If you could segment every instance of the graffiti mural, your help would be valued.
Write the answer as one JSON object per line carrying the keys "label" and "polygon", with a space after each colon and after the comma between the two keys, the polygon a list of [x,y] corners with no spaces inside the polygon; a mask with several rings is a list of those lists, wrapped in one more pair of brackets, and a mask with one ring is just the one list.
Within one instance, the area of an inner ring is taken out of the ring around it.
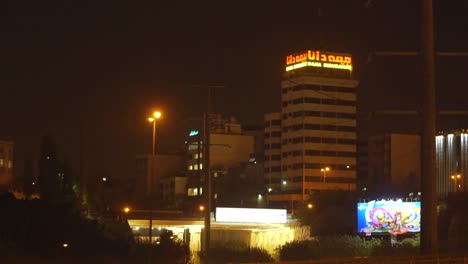
{"label": "graffiti mural", "polygon": [[375,200],[364,203],[357,203],[358,232],[365,233],[379,233],[402,234],[409,232],[420,232],[421,208],[421,204],[419,201],[413,202],[404,202],[400,200],[395,201],[391,200]]}

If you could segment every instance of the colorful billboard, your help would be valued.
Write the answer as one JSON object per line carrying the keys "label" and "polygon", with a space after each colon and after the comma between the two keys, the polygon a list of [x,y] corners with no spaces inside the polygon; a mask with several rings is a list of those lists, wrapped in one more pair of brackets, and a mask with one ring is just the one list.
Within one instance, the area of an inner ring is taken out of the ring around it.
{"label": "colorful billboard", "polygon": [[420,232],[421,210],[421,204],[419,201],[415,202],[404,202],[400,200],[395,201],[391,200],[375,200],[364,203],[358,203],[357,208],[358,232],[367,234],[374,233],[379,233],[402,234],[409,232]]}

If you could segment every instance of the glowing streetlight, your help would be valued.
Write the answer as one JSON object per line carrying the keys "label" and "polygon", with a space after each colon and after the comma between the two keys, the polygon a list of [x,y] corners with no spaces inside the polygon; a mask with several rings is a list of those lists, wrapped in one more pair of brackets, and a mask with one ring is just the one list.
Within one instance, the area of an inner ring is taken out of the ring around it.
{"label": "glowing streetlight", "polygon": [[326,168],[322,168],[321,171],[322,173],[323,171],[323,183],[326,183],[326,172],[330,171],[330,168],[328,167],[324,167]]}
{"label": "glowing streetlight", "polygon": [[155,153],[155,140],[156,124],[156,120],[161,118],[162,113],[158,111],[154,111],[156,112],[153,112],[152,116],[148,117],[148,121],[153,123],[153,129],[152,146],[152,154],[154,157]]}
{"label": "glowing streetlight", "polygon": [[451,179],[454,180],[455,188],[457,192],[458,192],[458,191],[461,187],[460,181],[461,177],[461,175],[459,174],[455,174],[457,175],[453,175],[452,174]]}
{"label": "glowing streetlight", "polygon": [[130,212],[130,208],[129,207],[125,207],[124,209],[123,207],[123,212],[127,214]]}
{"label": "glowing streetlight", "polygon": [[205,208],[203,207],[205,206],[201,205],[199,207],[199,211],[202,212],[203,212]]}
{"label": "glowing streetlight", "polygon": [[306,206],[310,209],[314,208],[313,207],[313,204],[310,203]]}

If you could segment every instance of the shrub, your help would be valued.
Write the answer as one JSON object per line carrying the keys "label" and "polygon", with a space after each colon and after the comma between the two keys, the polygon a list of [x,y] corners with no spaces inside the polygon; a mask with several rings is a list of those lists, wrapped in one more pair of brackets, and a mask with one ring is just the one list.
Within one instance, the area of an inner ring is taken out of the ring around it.
{"label": "shrub", "polygon": [[298,241],[294,241],[286,244],[278,248],[280,260],[285,261],[304,260],[328,258],[340,258],[368,256],[382,256],[405,255],[417,255],[419,251],[419,238],[407,238],[393,245],[388,241],[377,238],[362,238],[358,236],[353,236],[349,235],[339,236],[326,236],[318,237],[312,240]]}
{"label": "shrub", "polygon": [[266,250],[259,248],[250,247],[239,245],[237,242],[234,247],[226,246],[216,246],[210,249],[207,256],[204,257],[203,263],[210,264],[217,264],[237,262],[270,262],[274,261],[270,254]]}

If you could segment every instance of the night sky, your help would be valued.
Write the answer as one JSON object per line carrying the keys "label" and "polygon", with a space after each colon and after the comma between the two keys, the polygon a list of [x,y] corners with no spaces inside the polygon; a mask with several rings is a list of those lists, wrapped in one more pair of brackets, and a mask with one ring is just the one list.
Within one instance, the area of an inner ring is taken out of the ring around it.
{"label": "night sky", "polygon": [[[419,1],[398,0],[246,1],[187,1],[183,2],[143,1],[40,1],[4,0],[0,5],[1,52],[0,105],[0,139],[15,141],[15,174],[20,175],[25,156],[30,152],[37,156],[42,135],[51,132],[57,140],[60,158],[67,158],[78,171],[80,150],[84,155],[84,172],[89,177],[133,177],[135,155],[151,152],[152,125],[145,120],[154,108],[160,109],[164,116],[157,124],[157,152],[173,151],[181,145],[187,130],[197,125],[207,104],[207,86],[217,85],[212,97],[213,111],[234,116],[244,125],[262,125],[263,114],[280,110],[280,82],[286,55],[309,49],[353,53],[355,78],[360,80],[358,91],[358,111],[363,113],[380,109],[403,109],[414,110],[422,108],[419,57],[375,57],[368,61],[368,52],[384,50],[417,51],[420,45],[420,22]],[[436,20],[436,48],[442,51],[468,51],[468,0],[443,1],[434,0]],[[464,78],[468,71],[468,57],[462,58],[437,58],[437,87],[439,108],[468,110],[468,86]],[[418,129],[418,120],[414,118],[372,120],[362,124],[366,134],[399,128]],[[464,120],[456,119],[452,123],[463,125]]]}

